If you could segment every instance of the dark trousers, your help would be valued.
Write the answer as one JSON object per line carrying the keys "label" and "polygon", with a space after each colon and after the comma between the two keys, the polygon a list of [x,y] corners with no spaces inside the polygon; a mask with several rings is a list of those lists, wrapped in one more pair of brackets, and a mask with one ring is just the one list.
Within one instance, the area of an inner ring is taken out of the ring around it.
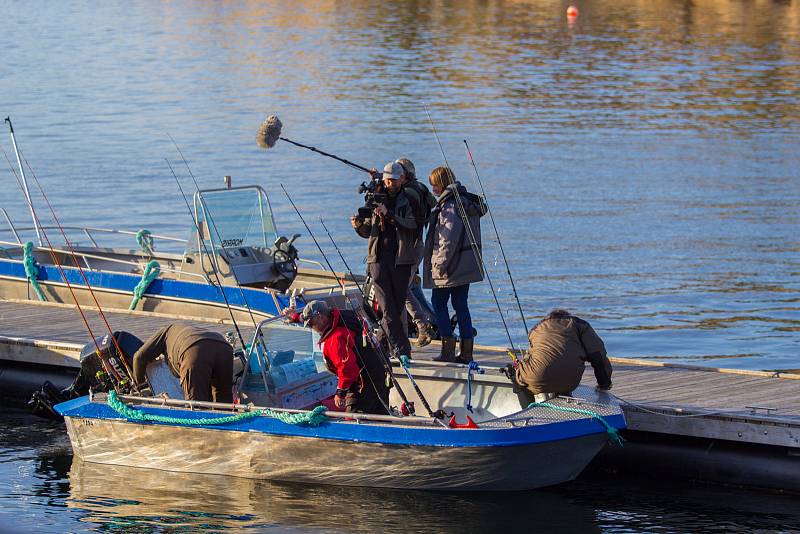
{"label": "dark trousers", "polygon": [[473,337],[473,330],[470,312],[468,306],[469,283],[459,286],[443,288],[432,288],[431,302],[433,306],[439,332],[442,337],[452,337],[453,335],[447,303],[449,299],[456,313],[460,337],[463,339],[469,339]]}
{"label": "dark trousers", "polygon": [[412,265],[405,265],[397,266],[379,262],[369,264],[369,273],[373,280],[379,308],[382,314],[382,324],[387,335],[390,346],[398,351],[398,355],[410,355],[411,349],[406,330],[403,325],[403,315],[405,311],[405,303]]}
{"label": "dark trousers", "polygon": [[197,342],[184,352],[181,358],[180,369],[180,380],[186,400],[211,401],[229,403],[233,402],[232,388],[233,376],[233,350],[231,346],[225,343],[210,340]]}

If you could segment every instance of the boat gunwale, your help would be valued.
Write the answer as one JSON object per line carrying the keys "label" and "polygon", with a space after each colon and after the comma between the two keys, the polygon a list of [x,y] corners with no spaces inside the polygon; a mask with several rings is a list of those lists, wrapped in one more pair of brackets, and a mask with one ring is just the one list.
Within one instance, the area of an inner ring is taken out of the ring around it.
{"label": "boat gunwale", "polygon": [[[366,418],[359,420],[333,419],[315,427],[286,423],[268,416],[258,416],[247,420],[219,425],[186,425],[190,427],[233,432],[256,432],[272,435],[326,439],[336,441],[373,443],[396,446],[469,447],[509,447],[557,441],[587,435],[605,433],[606,428],[592,417],[587,417],[548,423],[516,425],[512,420],[507,427],[500,428],[494,427],[473,429],[451,428],[430,423],[424,427],[419,424],[404,424],[401,417],[397,422],[373,421]],[[129,424],[168,426],[178,426],[172,423],[131,420],[118,413],[105,402],[85,396],[56,405],[56,410],[66,418],[75,419],[122,421]],[[178,414],[191,414],[186,419],[212,419],[229,412],[183,409],[153,406],[138,406],[147,414],[174,417]],[[613,415],[603,416],[607,423],[617,429],[625,428],[624,416],[621,411]],[[495,422],[510,419],[524,420],[531,418],[518,417],[523,410],[490,421]]]}

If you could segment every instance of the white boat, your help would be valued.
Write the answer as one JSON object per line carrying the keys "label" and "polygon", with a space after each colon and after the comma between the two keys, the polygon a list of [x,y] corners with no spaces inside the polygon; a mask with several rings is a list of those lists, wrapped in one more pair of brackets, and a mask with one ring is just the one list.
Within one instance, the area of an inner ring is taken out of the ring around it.
{"label": "white boat", "polygon": [[[13,223],[6,210],[0,208],[5,224],[0,226],[0,299],[43,300],[51,302],[75,303],[67,281],[81,305],[95,306],[94,296],[103,309],[132,309],[200,319],[229,319],[232,312],[237,320],[251,321],[273,316],[288,305],[292,294],[303,300],[324,299],[339,303],[344,301],[339,280],[344,280],[353,299],[360,295],[348,275],[326,270],[317,262],[300,258],[294,244],[295,238],[279,237],[267,193],[259,185],[246,186],[197,191],[193,198],[193,218],[188,239],[131,231],[98,228],[66,226],[64,230],[72,245],[72,250],[65,245],[59,227],[22,227]],[[103,238],[119,240],[121,235],[140,248],[113,247],[102,244]],[[34,239],[44,232],[54,246],[33,243],[26,255],[24,236]],[[143,278],[154,271],[154,261],[158,266],[157,274],[137,297],[136,291]],[[38,264],[32,269],[25,264],[31,259]],[[79,272],[73,252],[83,271]],[[35,285],[42,290],[39,298]],[[175,248],[184,252],[167,252]]]}
{"label": "white boat", "polygon": [[[420,416],[345,414],[312,407],[335,390],[335,378],[320,367],[310,330],[264,321],[259,327],[264,333],[267,350],[251,354],[251,374],[239,384],[248,404],[224,404],[187,401],[179,398],[117,396],[114,392],[77,398],[55,406],[64,417],[75,455],[88,462],[190,473],[229,475],[243,478],[373,487],[450,490],[518,490],[538,488],[574,479],[625,423],[620,407],[606,395],[581,385],[570,397],[558,397],[541,404],[522,406],[501,368],[414,362],[412,376],[434,411],[441,409],[452,417],[450,421]],[[424,405],[403,373],[395,373],[398,383],[417,407]],[[390,405],[401,405],[396,389],[392,389]],[[165,390],[151,372],[151,381],[159,392]]]}

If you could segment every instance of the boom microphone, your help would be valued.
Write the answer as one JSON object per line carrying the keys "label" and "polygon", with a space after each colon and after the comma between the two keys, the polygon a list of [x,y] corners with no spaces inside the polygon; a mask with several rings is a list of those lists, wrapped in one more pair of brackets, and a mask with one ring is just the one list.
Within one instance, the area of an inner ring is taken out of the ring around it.
{"label": "boom microphone", "polygon": [[258,146],[264,149],[272,148],[280,137],[282,127],[282,123],[276,115],[270,115],[262,124],[259,129],[256,138],[256,142]]}
{"label": "boom microphone", "polygon": [[256,136],[256,142],[259,147],[265,149],[272,148],[279,139],[299,147],[304,148],[339,161],[364,172],[371,173],[370,169],[334,155],[320,150],[312,146],[305,145],[291,140],[281,136],[282,124],[277,115],[270,115],[260,126]]}

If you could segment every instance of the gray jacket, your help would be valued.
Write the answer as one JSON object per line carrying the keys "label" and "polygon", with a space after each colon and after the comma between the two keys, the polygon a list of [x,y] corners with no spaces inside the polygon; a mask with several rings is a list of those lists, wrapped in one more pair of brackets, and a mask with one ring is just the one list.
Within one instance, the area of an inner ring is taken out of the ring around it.
{"label": "gray jacket", "polygon": [[[484,277],[483,267],[477,257],[481,252],[481,240],[480,219],[487,211],[486,205],[480,197],[466,192],[465,188],[457,182],[448,186],[438,199],[437,204],[432,211],[425,243],[425,253],[423,261],[423,287],[428,288],[454,287],[466,284],[482,281]],[[472,237],[464,224],[458,203],[454,193],[456,186],[471,230]]]}
{"label": "gray jacket", "polygon": [[[416,263],[415,246],[417,239],[417,225],[410,201],[405,191],[401,190],[397,195],[394,209],[389,212],[386,223],[396,226],[398,249],[396,254],[395,265],[412,265]],[[370,219],[365,221],[355,230],[358,235],[364,238],[368,238],[368,252],[367,263],[372,264],[378,262],[378,243],[380,235],[380,228],[378,216],[373,213]]]}

